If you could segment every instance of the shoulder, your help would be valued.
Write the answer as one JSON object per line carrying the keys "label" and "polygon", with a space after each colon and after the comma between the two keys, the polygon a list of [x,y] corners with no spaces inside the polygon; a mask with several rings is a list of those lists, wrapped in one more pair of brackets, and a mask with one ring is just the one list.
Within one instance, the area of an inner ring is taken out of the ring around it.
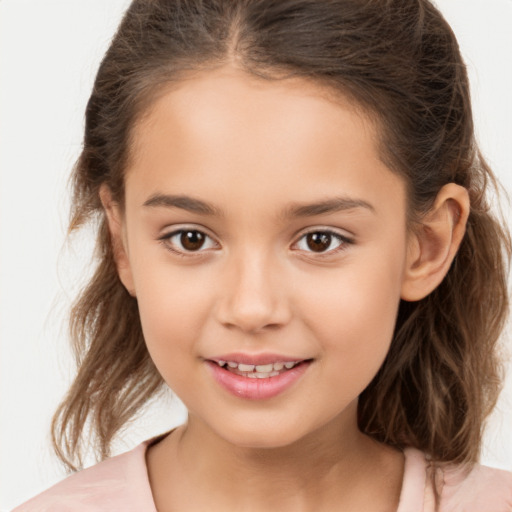
{"label": "shoulder", "polygon": [[[404,450],[405,462],[404,475],[398,512],[512,512],[512,473],[505,471],[476,464],[470,467],[445,463],[433,465],[424,453],[414,448],[409,447]],[[434,488],[434,484],[437,491],[437,500]]]}
{"label": "shoulder", "polygon": [[440,512],[479,512],[483,511],[496,512],[512,512],[512,473],[507,471],[476,464],[470,469],[466,469],[460,466],[452,465],[446,465],[440,468],[436,474],[436,480],[439,486],[441,498],[440,503]]}
{"label": "shoulder", "polygon": [[12,512],[104,512],[118,510],[125,512],[156,512],[150,488],[145,459],[146,448],[152,439],[142,443],[132,450],[99,463],[70,476],[14,509]]}

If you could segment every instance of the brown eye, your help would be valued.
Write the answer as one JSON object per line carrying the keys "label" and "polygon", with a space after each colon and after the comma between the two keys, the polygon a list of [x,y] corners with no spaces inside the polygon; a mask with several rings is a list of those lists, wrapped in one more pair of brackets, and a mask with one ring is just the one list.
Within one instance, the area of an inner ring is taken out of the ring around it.
{"label": "brown eye", "polygon": [[160,238],[160,240],[164,246],[173,252],[183,255],[196,252],[201,253],[209,249],[218,248],[218,244],[209,236],[203,232],[195,229],[180,229],[165,235]]}
{"label": "brown eye", "polygon": [[315,232],[317,233],[310,233],[306,235],[306,242],[309,249],[314,252],[323,252],[330,248],[332,241],[333,236],[329,233]]}
{"label": "brown eye", "polygon": [[336,232],[326,230],[324,231],[312,231],[303,235],[299,240],[296,245],[298,249],[305,252],[321,254],[334,254],[344,249],[354,241]]}
{"label": "brown eye", "polygon": [[188,251],[196,251],[200,249],[204,245],[205,239],[205,235],[198,231],[191,230],[189,231],[183,231],[180,236],[180,242],[183,248]]}

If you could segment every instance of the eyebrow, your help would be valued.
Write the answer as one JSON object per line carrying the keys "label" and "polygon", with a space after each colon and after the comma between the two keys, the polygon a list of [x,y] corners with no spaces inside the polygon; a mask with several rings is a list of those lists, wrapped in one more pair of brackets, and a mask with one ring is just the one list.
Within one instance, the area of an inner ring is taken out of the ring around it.
{"label": "eyebrow", "polygon": [[[313,203],[301,204],[303,203],[293,203],[285,209],[282,215],[284,218],[303,217],[309,217],[318,215],[336,213],[334,212],[363,208],[375,213],[375,208],[369,203],[363,200],[344,197],[336,197]],[[179,208],[197,214],[211,216],[223,216],[222,211],[214,205],[204,201],[184,195],[155,194],[142,204],[147,207],[156,207]]]}
{"label": "eyebrow", "polygon": [[309,204],[293,204],[285,210],[284,215],[286,217],[309,217],[318,215],[336,213],[334,212],[363,208],[375,213],[375,208],[369,203],[363,200],[346,197],[336,197]]}
{"label": "eyebrow", "polygon": [[183,195],[177,195],[155,194],[145,201],[143,205],[147,207],[157,207],[180,208],[200,215],[221,216],[221,211],[214,206],[204,201]]}

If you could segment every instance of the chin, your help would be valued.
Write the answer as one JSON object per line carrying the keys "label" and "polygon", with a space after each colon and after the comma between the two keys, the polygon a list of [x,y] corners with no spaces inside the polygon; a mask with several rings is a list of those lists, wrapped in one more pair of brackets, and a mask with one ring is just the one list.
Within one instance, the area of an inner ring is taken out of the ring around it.
{"label": "chin", "polygon": [[308,433],[300,431],[296,425],[286,425],[282,423],[277,424],[273,423],[264,423],[260,421],[259,423],[253,423],[251,428],[251,423],[243,423],[239,424],[235,422],[225,429],[215,429],[217,434],[228,443],[241,448],[256,449],[277,449],[289,446],[303,438]]}

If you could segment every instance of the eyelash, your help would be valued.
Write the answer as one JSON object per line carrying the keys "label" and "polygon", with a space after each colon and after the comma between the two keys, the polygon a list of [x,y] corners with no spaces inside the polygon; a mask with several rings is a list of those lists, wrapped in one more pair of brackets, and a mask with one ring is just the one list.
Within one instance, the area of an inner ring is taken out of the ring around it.
{"label": "eyelash", "polygon": [[[302,233],[298,241],[293,244],[294,247],[309,235],[317,234],[328,235],[331,239],[329,247],[332,245],[332,238],[337,239],[339,244],[336,248],[323,252],[307,251],[303,251],[309,254],[314,254],[316,258],[328,257],[346,250],[348,245],[352,245],[354,240],[335,231],[328,229],[315,229]],[[214,239],[203,231],[193,228],[182,228],[164,235],[158,239],[167,250],[181,257],[194,257],[203,256],[203,253],[212,248],[203,249],[202,245],[197,251],[192,251],[185,249],[176,249],[171,242],[172,238],[177,236],[181,236],[185,233],[198,233],[202,235],[207,239],[213,240]]]}
{"label": "eyelash", "polygon": [[202,247],[196,251],[189,251],[184,248],[176,250],[171,242],[172,238],[182,235],[186,233],[198,233],[204,236],[206,240],[207,239],[212,240],[214,239],[201,230],[193,228],[182,228],[169,233],[162,236],[158,239],[167,250],[180,257],[194,257],[203,256],[205,251]]}
{"label": "eyelash", "polygon": [[321,252],[309,251],[305,251],[308,255],[312,254],[316,258],[324,258],[332,256],[346,250],[348,246],[354,243],[354,240],[351,238],[329,229],[313,229],[302,234],[297,242],[292,245],[297,245],[309,235],[317,234],[328,235],[331,239],[329,244],[329,248],[332,244],[334,239],[338,239],[339,245],[333,249],[326,251]]}

